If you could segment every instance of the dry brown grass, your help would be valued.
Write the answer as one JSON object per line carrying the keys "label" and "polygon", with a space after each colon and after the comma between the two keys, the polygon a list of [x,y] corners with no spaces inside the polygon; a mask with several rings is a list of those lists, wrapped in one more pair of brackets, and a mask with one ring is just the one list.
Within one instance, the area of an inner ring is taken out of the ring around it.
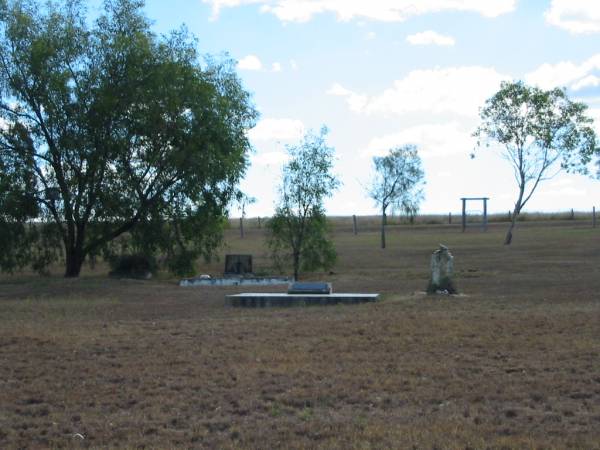
{"label": "dry brown grass", "polygon": [[[501,246],[504,225],[493,225],[487,235],[476,231],[463,234],[447,226],[390,227],[388,250],[381,251],[376,231],[352,235],[351,228],[338,227],[334,236],[340,256],[334,275],[312,274],[310,278],[331,280],[336,290],[382,292],[382,302],[365,305],[253,310],[224,307],[224,294],[241,290],[234,288],[179,288],[174,280],[142,281],[115,280],[88,271],[81,279],[39,278],[24,274],[0,279],[0,448],[361,448],[600,448],[600,232],[581,224],[520,224],[512,247]],[[449,245],[456,259],[460,297],[424,297],[429,256],[440,241]],[[253,252],[258,270],[268,266],[261,230],[250,228],[244,241],[231,229],[224,252]],[[219,272],[222,262],[203,266],[202,272]]]}

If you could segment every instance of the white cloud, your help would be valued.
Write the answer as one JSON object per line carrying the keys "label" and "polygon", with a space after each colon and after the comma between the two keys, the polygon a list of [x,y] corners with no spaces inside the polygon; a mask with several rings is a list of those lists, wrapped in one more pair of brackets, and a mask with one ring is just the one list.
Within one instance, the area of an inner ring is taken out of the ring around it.
{"label": "white cloud", "polygon": [[205,3],[212,5],[212,13],[211,20],[216,20],[218,17],[221,9],[229,7],[235,7],[250,4],[260,4],[264,2],[263,0],[201,0]]}
{"label": "white cloud", "polygon": [[291,59],[290,62],[290,66],[293,71],[294,71],[298,70],[299,67],[297,62],[293,59]]}
{"label": "white cloud", "polygon": [[238,61],[238,66],[240,70],[258,71],[262,69],[262,63],[258,57],[254,55],[250,54]]}
{"label": "white cloud", "polygon": [[495,17],[513,11],[516,6],[516,0],[372,0],[368,1],[362,0],[203,0],[203,2],[212,5],[214,19],[223,8],[255,4],[260,6],[261,11],[273,14],[283,22],[304,22],[310,20],[314,15],[322,13],[334,13],[339,21],[346,21],[357,19],[364,19],[388,22],[400,22],[414,16],[447,11],[461,11],[478,13],[485,17]]}
{"label": "white cloud", "polygon": [[425,124],[407,128],[401,131],[372,139],[362,153],[365,156],[380,156],[386,154],[390,148],[407,144],[413,144],[417,146],[420,156],[424,158],[433,157],[447,156],[459,154],[468,155],[473,149],[475,145],[474,139],[471,135],[471,131],[457,122],[451,122],[442,124]]}
{"label": "white cloud", "polygon": [[453,37],[440,34],[436,32],[431,30],[426,31],[407,36],[406,41],[413,45],[430,45],[447,46],[451,46],[455,45],[455,41]]}
{"label": "white cloud", "polygon": [[[240,70],[257,71],[268,70],[268,63],[266,68],[263,63],[256,55],[250,54],[241,59],[238,63],[238,67]],[[281,63],[276,61],[272,63],[270,68],[271,72],[282,72],[283,68]]]}
{"label": "white cloud", "polygon": [[600,108],[591,108],[587,110],[587,115],[593,119],[594,121],[594,127],[596,131],[596,133],[600,135]]}
{"label": "white cloud", "polygon": [[274,151],[268,152],[260,153],[251,157],[251,162],[253,166],[281,166],[289,160],[290,156],[286,153],[282,151]]}
{"label": "white cloud", "polygon": [[372,31],[367,33],[366,32],[365,39],[368,40],[372,40],[376,38],[376,33]]}
{"label": "white cloud", "polygon": [[587,104],[595,107],[596,105],[600,106],[600,97],[587,96],[584,98],[574,98],[575,101],[585,102]]}
{"label": "white cloud", "polygon": [[290,141],[298,140],[305,134],[305,127],[301,120],[282,118],[284,119],[268,118],[259,121],[257,125],[247,133],[249,137],[252,141],[273,141],[277,140]]}
{"label": "white cloud", "polygon": [[354,112],[362,112],[368,100],[368,96],[355,93],[345,88],[338,83],[334,83],[330,89],[326,93],[330,95],[345,97],[350,109]]}
{"label": "white cloud", "polygon": [[567,187],[559,189],[549,189],[551,190],[544,189],[540,190],[539,195],[541,197],[555,197],[559,198],[568,197],[574,197],[578,198],[585,197],[588,195],[587,191],[584,189],[580,189],[573,187]]}
{"label": "white cloud", "polygon": [[407,76],[394,82],[392,87],[377,95],[370,97],[366,95],[353,92],[336,83],[327,93],[345,97],[351,110],[362,113],[371,114],[402,114],[418,112],[424,112],[434,114],[443,114],[447,113],[470,117],[477,117],[479,109],[489,97],[497,91],[501,81],[510,77],[499,73],[493,68],[474,66],[442,68],[410,71]]}
{"label": "white cloud", "polygon": [[583,89],[589,87],[596,87],[600,85],[600,79],[598,76],[592,75],[588,75],[580,80],[573,84],[572,87],[574,90],[578,90]]}
{"label": "white cloud", "polygon": [[600,32],[600,3],[596,0],[552,0],[550,7],[544,14],[546,21],[550,24],[568,31],[574,34],[596,33]]}
{"label": "white cloud", "polygon": [[561,178],[559,179],[551,180],[548,184],[549,187],[556,188],[561,187],[570,186],[573,184],[573,180],[569,178]]}
{"label": "white cloud", "polygon": [[600,53],[589,58],[580,64],[569,61],[564,61],[553,64],[545,63],[533,71],[525,75],[525,82],[536,85],[543,89],[551,89],[555,87],[568,87],[577,90],[592,86],[597,86],[599,81],[598,77],[593,75],[593,72],[600,71]]}
{"label": "white cloud", "polygon": [[345,88],[338,83],[334,83],[331,88],[327,91],[327,94],[337,96],[347,96],[352,94],[352,91],[349,90]]}

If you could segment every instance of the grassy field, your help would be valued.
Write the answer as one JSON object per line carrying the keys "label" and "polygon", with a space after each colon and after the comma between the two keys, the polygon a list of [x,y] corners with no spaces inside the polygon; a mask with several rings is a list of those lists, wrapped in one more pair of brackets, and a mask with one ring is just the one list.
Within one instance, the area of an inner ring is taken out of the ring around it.
{"label": "grassy field", "polygon": [[[339,221],[333,232],[340,259],[332,274],[311,274],[306,278],[332,281],[336,291],[381,292],[382,300],[376,304],[282,309],[237,309],[224,306],[224,294],[242,291],[237,288],[180,288],[172,278],[144,281],[108,279],[101,265],[76,280],[20,274],[0,278],[0,448],[376,448],[458,449],[503,448],[600,448],[600,232],[584,221],[523,222],[517,228],[512,247],[501,245],[506,225],[493,223],[487,233],[441,225],[390,226],[387,250],[380,250],[376,223],[353,236],[351,220]],[[447,244],[454,255],[460,297],[424,296],[430,255],[439,243]],[[263,230],[249,226],[242,241],[236,228],[228,231],[224,253],[253,253],[256,271],[267,271],[269,263],[263,244]],[[202,266],[199,271],[219,275],[224,260]]]}

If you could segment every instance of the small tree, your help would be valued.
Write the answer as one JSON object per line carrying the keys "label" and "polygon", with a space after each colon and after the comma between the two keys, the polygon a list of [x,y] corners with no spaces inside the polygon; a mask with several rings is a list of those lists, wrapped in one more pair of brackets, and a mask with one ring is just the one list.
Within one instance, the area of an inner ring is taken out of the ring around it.
{"label": "small tree", "polygon": [[334,264],[336,256],[333,244],[327,237],[327,223],[323,203],[324,199],[330,196],[339,185],[339,181],[331,172],[333,164],[334,149],[326,145],[325,138],[327,130],[324,126],[318,135],[308,132],[298,145],[286,147],[291,160],[283,167],[282,183],[279,189],[279,201],[273,218],[268,222],[269,236],[268,244],[276,265],[280,267],[291,260],[294,278],[298,279],[300,270],[314,270],[321,267],[326,270]]}
{"label": "small tree", "polygon": [[240,210],[240,238],[245,238],[244,228],[244,224],[243,222],[246,216],[246,207],[252,204],[256,203],[256,198],[247,195],[240,191],[236,196],[236,202]]}
{"label": "small tree", "polygon": [[588,172],[587,166],[596,151],[596,138],[592,126],[593,120],[585,115],[587,105],[569,100],[564,89],[555,88],[547,91],[525,85],[522,81],[515,82],[503,82],[499,91],[487,101],[480,112],[481,123],[474,134],[478,139],[478,148],[484,140],[488,146],[490,141],[499,143],[504,147],[501,155],[511,163],[518,188],[518,194],[512,216],[512,220],[506,235],[504,243],[508,246],[512,241],[512,234],[518,216],[531,197],[541,181],[552,177],[562,170],[584,174]]}
{"label": "small tree", "polygon": [[410,216],[414,216],[419,209],[419,205],[423,198],[423,190],[422,192],[424,174],[420,157],[418,155],[417,148],[413,145],[404,145],[390,150],[388,155],[380,157],[374,157],[373,161],[375,169],[375,175],[368,189],[369,195],[381,209],[381,249],[386,248],[385,228],[387,221],[387,208],[403,212]]}

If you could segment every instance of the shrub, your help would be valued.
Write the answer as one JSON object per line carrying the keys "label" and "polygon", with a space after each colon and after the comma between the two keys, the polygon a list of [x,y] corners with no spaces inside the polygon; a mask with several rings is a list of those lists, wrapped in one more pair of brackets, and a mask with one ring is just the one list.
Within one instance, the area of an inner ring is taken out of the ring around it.
{"label": "shrub", "polygon": [[170,256],[167,260],[167,266],[170,272],[176,275],[181,276],[190,276],[195,274],[195,260],[197,256],[194,252],[183,250]]}
{"label": "shrub", "polygon": [[109,262],[111,269],[110,275],[112,276],[136,278],[148,278],[157,271],[157,264],[155,258],[151,256],[142,254],[125,254],[111,258]]}

